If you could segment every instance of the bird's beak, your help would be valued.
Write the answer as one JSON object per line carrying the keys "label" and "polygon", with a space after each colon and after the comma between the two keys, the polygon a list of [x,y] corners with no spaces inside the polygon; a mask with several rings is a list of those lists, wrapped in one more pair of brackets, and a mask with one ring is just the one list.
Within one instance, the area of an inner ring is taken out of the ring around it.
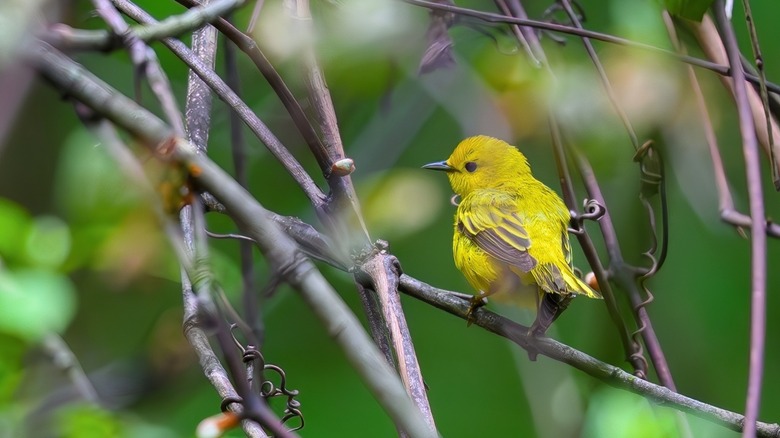
{"label": "bird's beak", "polygon": [[447,161],[441,161],[439,162],[435,162],[427,164],[422,166],[422,168],[427,169],[449,172],[455,171],[456,170],[445,162]]}

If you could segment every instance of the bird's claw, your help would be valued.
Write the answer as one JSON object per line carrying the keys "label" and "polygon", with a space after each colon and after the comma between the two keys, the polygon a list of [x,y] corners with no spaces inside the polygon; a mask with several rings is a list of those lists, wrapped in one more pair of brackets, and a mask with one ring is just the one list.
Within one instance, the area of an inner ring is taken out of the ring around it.
{"label": "bird's claw", "polygon": [[481,295],[477,295],[470,298],[470,305],[466,315],[467,323],[467,327],[473,324],[474,320],[473,315],[476,310],[480,307],[484,306],[487,302],[487,298]]}
{"label": "bird's claw", "polygon": [[526,349],[530,361],[536,361],[539,351],[536,347],[536,343],[540,336],[544,334],[535,321],[534,323],[529,329],[526,334]]}

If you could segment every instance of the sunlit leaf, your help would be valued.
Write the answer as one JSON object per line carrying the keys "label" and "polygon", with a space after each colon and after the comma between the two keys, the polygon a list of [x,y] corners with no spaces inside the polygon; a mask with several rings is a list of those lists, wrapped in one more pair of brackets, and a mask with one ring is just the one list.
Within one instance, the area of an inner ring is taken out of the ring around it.
{"label": "sunlit leaf", "polygon": [[696,21],[701,21],[704,14],[712,4],[714,0],[663,0],[663,5],[672,15]]}
{"label": "sunlit leaf", "polygon": [[76,298],[74,289],[69,279],[61,274],[39,269],[29,269],[14,271],[0,271],[0,332],[12,334],[32,342],[38,341],[49,332],[61,332],[66,328],[74,314],[76,307]]}
{"label": "sunlit leaf", "polygon": [[644,398],[625,392],[612,389],[605,389],[595,395],[591,400],[582,437],[619,437],[652,438],[674,437],[678,436],[676,427],[674,411],[653,408]]}
{"label": "sunlit leaf", "polygon": [[100,438],[121,437],[125,436],[121,422],[113,415],[109,412],[94,406],[88,405],[77,405],[66,408],[60,411],[58,420],[60,424],[59,430],[62,437],[69,438]]}
{"label": "sunlit leaf", "polygon": [[56,267],[62,264],[70,251],[71,245],[71,240],[69,228],[61,219],[51,216],[45,216],[35,219],[25,242],[25,247],[28,260],[33,264],[37,266],[48,267]]}
{"label": "sunlit leaf", "polygon": [[23,243],[27,234],[32,221],[29,213],[20,206],[12,201],[6,199],[0,198],[0,257],[12,261],[24,258]]}
{"label": "sunlit leaf", "polygon": [[24,369],[22,363],[22,358],[24,354],[26,346],[24,342],[17,337],[7,335],[0,333],[0,405],[10,400],[19,384],[23,375]]}

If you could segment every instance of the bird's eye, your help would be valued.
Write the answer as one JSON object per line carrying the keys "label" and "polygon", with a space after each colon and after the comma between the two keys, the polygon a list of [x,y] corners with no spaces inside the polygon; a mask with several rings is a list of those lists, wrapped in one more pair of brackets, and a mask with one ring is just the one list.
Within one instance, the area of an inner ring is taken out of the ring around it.
{"label": "bird's eye", "polygon": [[465,169],[469,172],[473,172],[476,170],[477,166],[478,165],[474,162],[467,162],[465,165]]}

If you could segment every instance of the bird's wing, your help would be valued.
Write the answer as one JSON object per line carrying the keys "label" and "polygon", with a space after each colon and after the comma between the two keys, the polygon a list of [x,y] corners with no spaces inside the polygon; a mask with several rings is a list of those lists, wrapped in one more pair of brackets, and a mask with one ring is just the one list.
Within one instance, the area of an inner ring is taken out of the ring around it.
{"label": "bird's wing", "polygon": [[529,272],[536,266],[537,262],[527,251],[531,244],[531,240],[523,224],[522,218],[515,210],[514,205],[510,202],[498,202],[493,198],[489,204],[480,204],[461,205],[458,227],[461,232],[468,237],[479,247],[494,258],[518,268],[524,272]]}
{"label": "bird's wing", "polygon": [[561,236],[562,242],[562,248],[565,259],[567,265],[572,266],[572,262],[571,245],[569,239],[568,233],[568,229],[564,228],[564,230]]}

